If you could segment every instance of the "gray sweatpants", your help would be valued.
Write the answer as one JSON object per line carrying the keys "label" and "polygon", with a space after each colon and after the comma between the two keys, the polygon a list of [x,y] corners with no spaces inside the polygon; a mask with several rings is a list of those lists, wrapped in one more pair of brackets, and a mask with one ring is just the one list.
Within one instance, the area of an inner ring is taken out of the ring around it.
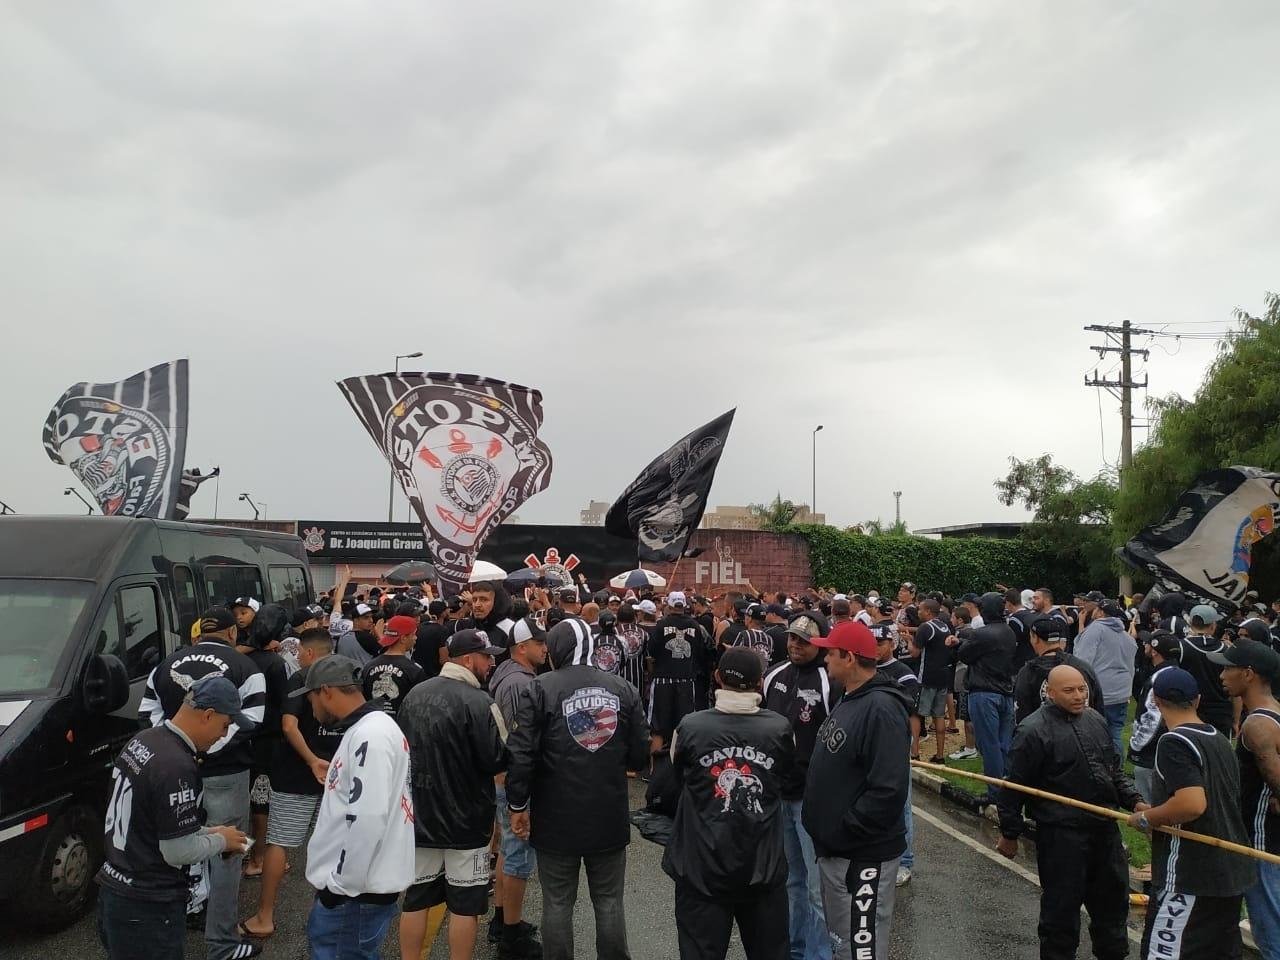
{"label": "gray sweatpants", "polygon": [[[227,960],[240,942],[238,931],[238,895],[244,858],[233,855],[228,857],[217,856],[207,862],[209,887],[205,933],[208,960]],[[249,774],[247,770],[236,774],[205,778],[203,782],[203,805],[209,826],[232,825],[249,832]]]}
{"label": "gray sweatpants", "polygon": [[893,912],[896,892],[896,874],[901,858],[880,862],[861,862],[838,858],[819,858],[818,863],[821,875],[824,912],[831,939],[833,960],[888,960]]}

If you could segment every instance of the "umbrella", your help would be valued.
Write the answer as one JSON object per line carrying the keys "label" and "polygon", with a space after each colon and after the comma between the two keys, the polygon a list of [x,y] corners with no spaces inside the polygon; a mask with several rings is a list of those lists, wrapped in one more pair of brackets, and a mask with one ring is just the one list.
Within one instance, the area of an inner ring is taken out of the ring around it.
{"label": "umbrella", "polygon": [[667,586],[667,580],[651,570],[641,568],[620,574],[610,580],[610,586],[616,589],[636,589],[646,587],[660,588]]}
{"label": "umbrella", "polygon": [[478,560],[474,564],[469,579],[470,583],[494,581],[504,581],[507,577],[506,571],[494,564],[486,561]]}
{"label": "umbrella", "polygon": [[526,567],[511,573],[504,581],[504,587],[509,592],[521,591],[526,588],[536,586],[541,575],[539,570]]}
{"label": "umbrella", "polygon": [[433,565],[424,561],[414,560],[402,563],[384,575],[384,579],[388,582],[397,585],[419,584],[434,581],[437,577],[437,571]]}

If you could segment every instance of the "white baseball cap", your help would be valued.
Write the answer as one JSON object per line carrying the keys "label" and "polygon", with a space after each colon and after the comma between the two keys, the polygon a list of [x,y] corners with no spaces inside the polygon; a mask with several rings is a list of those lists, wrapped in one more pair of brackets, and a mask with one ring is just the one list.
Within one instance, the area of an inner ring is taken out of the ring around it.
{"label": "white baseball cap", "polygon": [[686,606],[687,602],[685,594],[679,591],[673,591],[667,595],[666,602],[668,606],[676,607],[677,606],[682,607]]}
{"label": "white baseball cap", "polygon": [[836,593],[832,598],[832,600],[848,600],[847,594],[841,593]]}
{"label": "white baseball cap", "polygon": [[657,609],[654,603],[650,600],[644,600],[636,605],[636,609],[641,612],[650,615],[656,615]]}

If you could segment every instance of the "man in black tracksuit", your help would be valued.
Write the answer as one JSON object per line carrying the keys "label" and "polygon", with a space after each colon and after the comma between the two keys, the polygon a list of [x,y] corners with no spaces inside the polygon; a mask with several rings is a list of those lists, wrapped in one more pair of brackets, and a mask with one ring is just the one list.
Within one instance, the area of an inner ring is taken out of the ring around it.
{"label": "man in black tracksuit", "polygon": [[888,960],[897,868],[906,846],[905,810],[908,799],[911,701],[895,681],[877,672],[875,639],[863,624],[851,622],[837,625],[828,636],[810,641],[828,649],[826,664],[831,680],[846,691],[821,729],[808,771],[803,812],[803,824],[813,839],[821,873],[826,922],[831,936],[833,960],[850,960],[854,956]]}
{"label": "man in black tracksuit", "polygon": [[1088,706],[1102,714],[1104,704],[1101,687],[1092,668],[1082,660],[1066,652],[1066,645],[1069,631],[1066,623],[1056,618],[1042,617],[1031,624],[1030,644],[1034,657],[1023,664],[1014,681],[1015,725],[1020,724],[1048,701],[1047,690],[1047,679],[1053,668],[1064,664],[1074,667],[1082,673],[1089,687]]}
{"label": "man in black tracksuit", "polygon": [[[1117,822],[1067,806],[1005,788],[999,800],[1001,838],[996,849],[1004,856],[1014,858],[1025,826],[1022,813],[1025,806],[1037,825],[1036,852],[1042,895],[1038,930],[1041,960],[1074,960],[1078,948],[1081,906],[1088,910],[1094,955],[1100,960],[1123,960],[1127,957],[1128,869]],[[1015,732],[1006,778],[1011,781],[1104,807],[1120,807],[1130,811],[1147,807],[1123,770],[1103,714],[1089,708],[1090,689],[1082,673],[1068,664],[1054,667],[1046,683],[1049,702],[1035,711]]]}
{"label": "man in black tracksuit", "polygon": [[600,960],[625,960],[629,957],[624,914],[624,874],[630,831],[627,772],[645,769],[649,760],[649,736],[637,690],[628,681],[593,667],[594,636],[585,622],[575,617],[555,625],[547,636],[548,657],[554,669],[537,677],[519,703],[508,746],[512,754],[505,784],[513,834],[529,839],[537,852],[543,905],[542,919],[543,953],[546,960],[566,960],[574,955],[572,921],[581,866],[585,864],[596,923],[596,957]]}
{"label": "man in black tracksuit", "polygon": [[796,745],[790,724],[784,716],[760,708],[762,663],[755,651],[737,646],[723,652],[715,677],[719,687],[713,708],[688,715],[676,730],[671,749],[673,769],[682,790],[671,837],[664,850],[663,869],[675,882],[675,914],[681,960],[724,960],[735,919],[748,960],[780,960],[788,952],[787,895],[787,861],[783,844],[782,785],[794,762]]}

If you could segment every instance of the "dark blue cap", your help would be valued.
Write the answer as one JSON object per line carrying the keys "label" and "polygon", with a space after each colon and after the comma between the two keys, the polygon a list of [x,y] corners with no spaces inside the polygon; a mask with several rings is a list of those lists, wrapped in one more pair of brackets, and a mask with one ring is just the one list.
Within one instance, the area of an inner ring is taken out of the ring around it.
{"label": "dark blue cap", "polygon": [[1158,671],[1154,677],[1152,690],[1155,696],[1163,700],[1183,704],[1190,704],[1200,693],[1196,680],[1189,672],[1179,667],[1169,667]]}
{"label": "dark blue cap", "polygon": [[187,704],[198,710],[212,709],[216,713],[228,716],[241,730],[250,731],[256,727],[256,723],[243,714],[239,692],[233,683],[220,673],[210,673],[194,681],[189,689],[185,699]]}

